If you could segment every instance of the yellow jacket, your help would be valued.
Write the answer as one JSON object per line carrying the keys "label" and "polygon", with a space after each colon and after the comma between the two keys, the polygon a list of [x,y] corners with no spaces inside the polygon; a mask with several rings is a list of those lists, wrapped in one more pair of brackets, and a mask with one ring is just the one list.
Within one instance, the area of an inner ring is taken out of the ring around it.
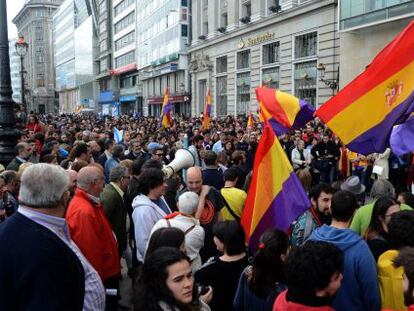
{"label": "yellow jacket", "polygon": [[402,286],[403,280],[403,268],[401,267],[398,268],[394,267],[393,262],[394,258],[398,255],[398,250],[389,250],[381,255],[378,260],[378,273],[380,290],[381,298],[382,309],[386,309],[396,311],[402,311],[408,309],[404,304],[403,290]]}

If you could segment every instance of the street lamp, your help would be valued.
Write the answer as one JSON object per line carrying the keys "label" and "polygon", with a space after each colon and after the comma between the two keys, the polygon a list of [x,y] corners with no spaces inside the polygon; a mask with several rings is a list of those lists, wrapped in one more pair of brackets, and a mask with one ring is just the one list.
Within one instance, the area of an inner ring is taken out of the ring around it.
{"label": "street lamp", "polygon": [[326,83],[324,84],[328,86],[333,90],[331,91],[338,90],[339,84],[339,68],[338,70],[338,74],[337,79],[325,79],[325,75],[326,67],[323,63],[319,63],[316,68],[320,74],[320,81]]}
{"label": "street lamp", "polygon": [[15,127],[15,120],[14,109],[12,98],[12,93],[10,71],[7,22],[7,13],[6,0],[0,0],[0,163],[6,165],[15,157],[15,146],[20,135],[20,132]]}
{"label": "street lamp", "polygon": [[25,100],[24,85],[24,75],[25,73],[23,60],[27,53],[28,48],[28,44],[25,42],[24,35],[20,34],[18,39],[15,44],[15,48],[17,53],[20,57],[21,65],[21,72],[20,70],[21,78],[21,97],[22,105],[24,108],[25,112],[27,111],[26,106]]}

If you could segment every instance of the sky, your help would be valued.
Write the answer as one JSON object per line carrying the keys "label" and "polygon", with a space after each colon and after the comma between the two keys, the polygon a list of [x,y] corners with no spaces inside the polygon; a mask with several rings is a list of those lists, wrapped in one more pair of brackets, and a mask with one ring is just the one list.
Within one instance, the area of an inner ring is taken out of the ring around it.
{"label": "sky", "polygon": [[9,39],[18,37],[17,36],[17,30],[16,26],[12,23],[12,20],[22,8],[24,4],[25,0],[6,0],[7,8],[8,29],[8,37]]}

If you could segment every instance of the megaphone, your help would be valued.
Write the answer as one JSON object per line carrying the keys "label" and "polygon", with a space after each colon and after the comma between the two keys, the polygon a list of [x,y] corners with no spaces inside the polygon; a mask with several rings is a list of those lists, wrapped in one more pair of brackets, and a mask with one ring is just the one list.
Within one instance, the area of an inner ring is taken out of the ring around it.
{"label": "megaphone", "polygon": [[170,163],[169,164],[164,166],[162,170],[166,178],[170,178],[173,174],[181,170],[182,169],[186,169],[191,167],[195,165],[195,159],[193,155],[189,150],[185,149],[180,149],[176,151],[174,160]]}

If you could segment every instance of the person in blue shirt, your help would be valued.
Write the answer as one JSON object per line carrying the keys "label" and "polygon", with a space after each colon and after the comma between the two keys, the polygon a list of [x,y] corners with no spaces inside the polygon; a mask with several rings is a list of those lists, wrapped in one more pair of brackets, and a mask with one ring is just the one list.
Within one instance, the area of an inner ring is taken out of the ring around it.
{"label": "person in blue shirt", "polygon": [[332,221],[330,226],[324,225],[314,230],[310,236],[310,240],[330,242],[342,250],[344,254],[344,267],[342,284],[334,300],[333,306],[336,311],[361,311],[366,310],[375,311],[379,311],[381,306],[379,289],[375,259],[370,251],[366,242],[355,232],[349,228],[350,223],[355,212],[358,207],[357,199],[355,195],[348,191],[338,191],[333,196],[331,204],[331,211]]}

